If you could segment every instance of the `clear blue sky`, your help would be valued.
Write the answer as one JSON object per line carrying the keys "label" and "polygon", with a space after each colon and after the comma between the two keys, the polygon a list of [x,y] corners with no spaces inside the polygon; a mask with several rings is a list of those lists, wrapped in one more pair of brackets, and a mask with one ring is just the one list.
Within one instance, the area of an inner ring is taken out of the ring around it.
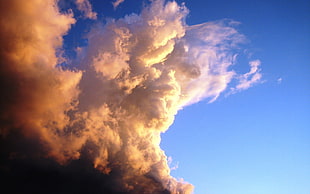
{"label": "clear blue sky", "polygon": [[[174,123],[166,133],[162,135],[162,141],[161,146],[168,156],[173,158],[172,166],[178,165],[177,169],[172,171],[172,175],[178,178],[182,178],[195,186],[195,193],[200,194],[310,194],[310,62],[310,0],[219,0],[215,1],[207,0],[184,0],[186,7],[190,10],[186,23],[190,25],[227,18],[241,22],[237,29],[248,37],[247,52],[253,54],[252,58],[260,59],[264,82],[244,91],[232,95],[219,97],[215,102],[208,104],[206,100],[185,108],[178,113]],[[90,1],[101,20],[108,17],[119,18],[132,12],[139,13],[145,1],[139,0],[125,0],[115,11],[109,0],[96,0]],[[87,20],[75,26],[70,36],[66,38],[65,45],[80,44],[74,38],[74,33],[78,34],[80,29],[90,26],[91,21]],[[241,55],[236,67],[244,65],[246,56]]]}

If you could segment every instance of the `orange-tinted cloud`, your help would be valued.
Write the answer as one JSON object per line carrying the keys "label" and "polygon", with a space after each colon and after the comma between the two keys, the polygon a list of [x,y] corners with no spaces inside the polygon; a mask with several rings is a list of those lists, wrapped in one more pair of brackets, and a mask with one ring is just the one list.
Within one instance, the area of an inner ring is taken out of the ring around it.
{"label": "orange-tinted cloud", "polygon": [[[73,193],[78,189],[81,181],[67,176],[71,173],[89,177],[98,192],[157,193],[191,193],[193,189],[192,185],[171,176],[167,157],[160,147],[160,134],[168,129],[178,111],[184,107],[207,98],[214,100],[225,90],[232,79],[242,77],[246,79],[258,70],[253,62],[250,74],[240,75],[229,69],[234,63],[236,56],[231,50],[245,39],[234,29],[232,21],[211,22],[188,27],[185,22],[188,11],[186,7],[175,2],[154,1],[139,14],[133,14],[123,18],[94,26],[88,34],[88,46],[78,49],[80,54],[77,60],[80,64],[74,64],[78,70],[64,70],[57,65],[60,59],[56,54],[62,46],[62,38],[68,31],[75,20],[72,13],[64,14],[59,12],[56,1],[35,0],[25,1],[14,0],[9,2],[1,1],[1,64],[1,100],[0,104],[1,128],[1,139],[6,148],[1,150],[1,156],[6,157],[6,163],[0,165],[18,169],[22,166],[28,165],[28,159],[35,161],[29,165],[36,172],[38,168],[51,169],[48,173],[57,172],[57,178],[69,184],[63,186],[53,179],[53,183],[61,189],[69,189]],[[76,1],[89,8],[78,8],[88,14],[91,6],[88,1]],[[17,147],[14,143],[26,146]]]}
{"label": "orange-tinted cloud", "polygon": [[0,31],[1,37],[1,94],[1,119],[4,124],[1,128],[1,134],[5,136],[5,134],[14,129],[28,137],[32,138],[36,137],[49,146],[51,155],[54,149],[61,149],[54,142],[57,133],[63,129],[69,122],[69,117],[64,113],[73,108],[72,103],[78,96],[77,84],[80,80],[81,74],[77,72],[65,71],[57,67],[58,59],[55,52],[62,46],[62,37],[68,30],[75,21],[71,15],[60,14],[57,8],[55,1],[26,1],[22,3],[17,0],[11,1],[1,1],[1,27]]}

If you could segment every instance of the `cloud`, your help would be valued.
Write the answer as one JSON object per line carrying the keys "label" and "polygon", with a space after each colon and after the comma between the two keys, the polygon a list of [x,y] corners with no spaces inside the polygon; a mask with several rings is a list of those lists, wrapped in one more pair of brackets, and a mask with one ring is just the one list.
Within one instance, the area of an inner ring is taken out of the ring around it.
{"label": "cloud", "polygon": [[249,61],[250,67],[251,67],[249,72],[242,75],[237,79],[239,79],[239,83],[235,88],[234,90],[244,90],[249,88],[253,86],[254,84],[259,83],[262,77],[262,74],[260,73],[261,69],[259,68],[261,64],[260,60]]}
{"label": "cloud", "polygon": [[[237,74],[232,70],[228,69],[233,66],[236,59],[236,54],[234,50],[237,46],[245,41],[245,37],[234,29],[235,22],[230,20],[221,20],[187,27],[186,35],[182,39],[179,44],[179,51],[175,50],[176,55],[172,55],[173,60],[177,60],[180,65],[176,68],[180,68],[181,72],[186,75],[186,79],[182,75],[183,80],[180,82],[182,86],[182,106],[186,106],[197,102],[208,97],[212,103],[220,94],[226,90],[227,86]],[[184,57],[179,57],[180,55]]]}
{"label": "cloud", "polygon": [[[62,46],[62,37],[68,30],[75,21],[71,14],[60,14],[54,1],[27,1],[21,4],[20,1],[14,1],[6,2],[1,1],[1,28],[0,32],[2,49],[0,54],[1,56],[1,98],[0,102],[1,134],[4,135],[11,130],[15,130],[30,138],[36,137],[43,141],[46,146],[53,150],[62,149],[52,139],[56,132],[62,129],[69,123],[69,117],[64,113],[73,108],[72,102],[76,100],[79,92],[77,85],[81,77],[81,73],[72,71],[67,71],[56,67],[58,60],[56,55],[57,51]],[[56,141],[62,141],[58,137]]]}
{"label": "cloud", "polygon": [[171,156],[170,155],[167,159],[167,161],[171,171],[176,170],[177,170],[179,166],[179,162],[175,163],[173,163],[173,160]]}
{"label": "cloud", "polygon": [[[236,90],[243,90],[258,82],[260,61],[250,61],[250,72],[239,75],[231,69],[236,59],[235,51],[245,38],[233,28],[236,22],[228,20],[214,21],[188,27],[185,21],[188,11],[186,7],[175,2],[153,1],[142,10],[141,14],[131,14],[117,20],[96,24],[87,35],[88,45],[77,49],[79,53],[74,63],[64,70],[59,64],[61,57],[56,55],[62,48],[62,38],[75,22],[73,15],[60,13],[56,5],[58,1],[31,0],[21,3],[17,0],[13,0],[8,3],[1,2],[1,11],[2,19],[0,24],[1,46],[1,83],[0,114],[1,145],[0,154],[4,159],[0,165],[0,169],[8,186],[12,183],[18,192],[22,191],[28,193],[41,192],[43,188],[50,187],[50,193],[86,191],[94,193],[191,193],[193,189],[192,185],[181,180],[177,180],[170,175],[169,160],[160,146],[160,134],[166,131],[173,122],[178,110],[197,102],[206,99],[213,101],[226,90],[232,79],[239,78],[240,83],[235,86]],[[89,1],[76,1],[78,9],[86,14],[93,13]]]}
{"label": "cloud", "polygon": [[126,0],[115,0],[112,4],[115,10],[121,3],[122,3]]}
{"label": "cloud", "polygon": [[97,19],[97,13],[92,11],[92,6],[88,0],[76,0],[75,2],[78,10],[82,12],[83,13],[85,18],[92,19],[94,20]]}

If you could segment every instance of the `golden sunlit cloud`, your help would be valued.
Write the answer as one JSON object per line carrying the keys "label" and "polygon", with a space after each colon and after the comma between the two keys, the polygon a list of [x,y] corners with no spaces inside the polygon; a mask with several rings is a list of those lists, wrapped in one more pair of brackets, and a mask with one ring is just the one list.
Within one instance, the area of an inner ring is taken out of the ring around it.
{"label": "golden sunlit cloud", "polygon": [[[225,90],[232,79],[237,78],[241,80],[236,89],[246,89],[259,80],[258,73],[259,61],[250,62],[251,72],[238,76],[234,71],[229,69],[234,63],[236,55],[231,50],[244,41],[244,36],[240,34],[232,27],[235,23],[228,20],[207,23],[191,26],[186,25],[185,18],[189,12],[186,7],[175,2],[154,1],[139,14],[133,14],[117,20],[111,20],[105,24],[97,24],[87,33],[88,45],[77,49],[79,53],[75,70],[63,69],[57,65],[60,59],[56,54],[62,46],[62,38],[76,21],[71,12],[61,14],[57,7],[57,1],[33,0],[25,1],[13,0],[1,2],[1,72],[1,100],[0,104],[1,128],[1,139],[6,147],[0,155],[7,158],[5,165],[10,164],[11,160],[21,160],[27,158],[39,161],[43,158],[52,159],[59,164],[75,169],[79,165],[92,165],[95,171],[87,170],[87,176],[93,175],[101,183],[100,192],[155,193],[192,193],[193,185],[171,177],[167,157],[160,147],[160,134],[168,129],[178,111],[184,107],[205,99],[213,101]],[[77,7],[87,18],[96,19],[97,15],[93,11],[88,0],[77,0]],[[16,144],[31,141],[33,145],[28,143],[25,148],[17,148],[11,145],[13,138]],[[69,172],[58,166],[57,172],[67,178]],[[39,144],[33,151],[29,152],[28,148]],[[116,6],[123,1],[115,1]]]}

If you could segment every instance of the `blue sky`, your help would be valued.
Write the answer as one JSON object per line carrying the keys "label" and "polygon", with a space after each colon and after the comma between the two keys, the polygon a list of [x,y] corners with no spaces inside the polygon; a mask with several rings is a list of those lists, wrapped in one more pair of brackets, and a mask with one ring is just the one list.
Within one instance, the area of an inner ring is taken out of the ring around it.
{"label": "blue sky", "polygon": [[[238,0],[234,1],[226,0],[211,1],[207,0],[184,0],[177,3],[184,2],[189,11],[186,21],[188,25],[193,25],[226,18],[241,22],[237,29],[248,38],[244,53],[240,53],[235,67],[237,72],[244,73],[248,71],[247,65],[249,58],[261,60],[262,82],[244,91],[229,95],[221,95],[213,104],[205,100],[184,108],[177,115],[175,121],[168,131],[162,135],[161,147],[173,160],[171,166],[178,166],[177,170],[172,170],[172,175],[191,183],[195,186],[195,193],[204,194],[310,194],[309,182],[310,178],[310,78],[310,2],[305,0],[286,0],[282,1],[274,0]],[[146,1],[126,0],[114,10],[110,1],[102,0],[91,1],[99,19],[120,18],[127,14],[140,12]],[[74,33],[78,33],[83,28],[91,26],[91,20],[85,20],[80,30],[78,22],[72,29],[71,35],[67,36],[65,44],[84,44],[74,40]]]}
{"label": "blue sky", "polygon": [[179,112],[174,123],[163,137],[162,146],[166,153],[173,158],[174,164],[178,164],[178,169],[172,172],[174,176],[181,177],[195,185],[195,193],[224,194],[305,194],[310,193],[309,181],[310,177],[310,97],[310,54],[310,1],[302,1],[201,1],[185,1],[187,6],[191,11],[187,20],[188,24],[194,24],[224,18],[230,18],[240,22],[239,30],[250,40],[249,47],[255,57],[259,58],[262,62],[263,83],[247,90],[227,97],[221,97],[213,103],[209,104],[204,101],[186,108]]}

